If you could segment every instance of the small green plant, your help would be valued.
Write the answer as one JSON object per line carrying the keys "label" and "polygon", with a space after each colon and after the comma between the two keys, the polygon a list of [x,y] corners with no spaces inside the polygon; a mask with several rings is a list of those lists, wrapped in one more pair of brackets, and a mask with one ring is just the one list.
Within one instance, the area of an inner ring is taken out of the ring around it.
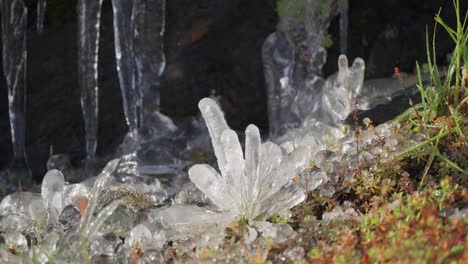
{"label": "small green plant", "polygon": [[[427,89],[424,89],[421,76],[421,70],[418,62],[416,65],[419,79],[417,86],[420,92],[422,99],[421,105],[424,110],[425,117],[425,121],[431,120],[431,115],[434,117],[453,115],[460,107],[460,103],[466,103],[463,99],[467,94],[467,74],[462,74],[468,71],[468,51],[467,47],[468,39],[468,27],[467,23],[468,15],[468,11],[463,20],[461,19],[459,0],[454,0],[453,3],[455,8],[456,20],[456,28],[449,27],[442,19],[439,11],[435,17],[436,25],[435,23],[432,39],[432,47],[430,47],[428,30],[426,33],[427,69],[431,76],[430,85]],[[447,71],[441,75],[436,59],[436,47],[435,40],[437,25],[441,25],[449,35],[455,44]]]}
{"label": "small green plant", "polygon": [[[426,135],[426,140],[399,153],[398,157],[411,156],[423,152],[426,160],[426,165],[423,171],[420,187],[426,182],[427,176],[436,164],[450,168],[451,174],[468,175],[467,168],[458,164],[464,164],[463,159],[457,158],[459,150],[456,146],[461,144],[466,149],[466,120],[464,120],[464,113],[468,99],[468,27],[467,23],[468,17],[468,11],[462,20],[459,0],[453,0],[455,11],[456,25],[453,29],[440,17],[441,10],[435,16],[435,24],[432,36],[432,46],[430,43],[428,30],[426,33],[427,64],[422,65],[423,70],[417,61],[416,66],[418,80],[417,87],[421,96],[421,103],[414,105],[410,102],[412,107],[394,120],[406,124],[407,128],[414,131],[420,131]],[[448,67],[442,72],[436,62],[436,47],[435,38],[438,25],[443,27],[455,44]],[[425,88],[421,75],[421,70],[426,71],[430,74],[430,83]],[[457,178],[462,181],[463,176]],[[403,89],[404,84],[400,78]],[[396,73],[399,78],[397,67]]]}

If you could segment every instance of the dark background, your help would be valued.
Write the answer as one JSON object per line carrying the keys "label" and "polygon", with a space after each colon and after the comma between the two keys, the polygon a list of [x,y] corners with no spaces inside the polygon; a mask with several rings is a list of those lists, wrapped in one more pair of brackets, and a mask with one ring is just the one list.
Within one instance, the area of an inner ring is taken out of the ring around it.
{"label": "dark background", "polygon": [[[235,129],[243,129],[248,123],[256,123],[265,134],[268,128],[263,70],[261,59],[261,47],[266,37],[274,31],[278,20],[275,10],[276,0],[167,0],[167,23],[165,45],[167,64],[162,87],[161,107],[164,113],[174,116],[185,116],[197,114],[197,102],[214,90],[222,99],[222,105],[230,125]],[[39,36],[35,31],[36,9],[34,1],[30,1],[29,16],[27,101],[27,155],[36,179],[42,179],[51,144],[55,153],[66,153],[75,158],[84,157],[84,131],[81,113],[79,89],[77,85],[77,65],[76,0],[49,0],[44,34]],[[425,36],[426,24],[432,33],[434,22],[434,14],[442,7],[442,15],[449,23],[454,21],[453,1],[389,0],[350,0],[348,51],[348,58],[362,57],[367,63],[366,78],[372,78],[392,76],[394,66],[399,66],[401,71],[412,72],[416,61],[425,62]],[[102,17],[99,65],[99,133],[98,156],[112,152],[122,139],[126,131],[114,55],[111,0],[104,0]],[[6,85],[2,74],[0,78],[0,168],[7,166],[11,154]],[[335,72],[338,53],[338,21],[334,20],[329,30],[335,44],[328,50],[328,62],[324,69],[324,76]],[[446,34],[439,29],[437,45],[438,62],[443,62],[453,46]],[[468,1],[462,1],[464,6],[461,10],[466,10]],[[385,37],[392,33],[393,37]]]}

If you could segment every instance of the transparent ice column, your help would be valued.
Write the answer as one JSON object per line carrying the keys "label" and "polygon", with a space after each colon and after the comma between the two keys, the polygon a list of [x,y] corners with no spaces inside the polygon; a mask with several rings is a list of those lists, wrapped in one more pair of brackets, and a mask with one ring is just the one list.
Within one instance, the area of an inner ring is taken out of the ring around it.
{"label": "transparent ice column", "polygon": [[134,50],[137,74],[136,83],[139,96],[140,118],[141,126],[145,126],[146,121],[155,111],[159,111],[160,95],[160,78],[165,68],[165,59],[163,47],[163,41],[165,25],[165,10],[166,0],[135,0],[134,13],[134,24],[135,28],[134,35]]}
{"label": "transparent ice column", "polygon": [[2,33],[3,53],[3,68],[8,90],[8,98],[10,125],[11,130],[14,160],[10,169],[10,176],[12,180],[26,182],[31,181],[31,175],[27,164],[25,148],[25,130],[26,80],[26,73],[27,53],[26,49],[27,9],[23,0],[2,0],[1,5]]}
{"label": "transparent ice column", "polygon": [[102,0],[78,0],[78,4],[77,8],[78,12],[78,74],[79,84],[81,91],[81,103],[84,120],[86,136],[86,150],[88,158],[94,160],[97,144],[98,120],[98,60],[99,38],[100,16],[101,12]]}
{"label": "transparent ice column", "polygon": [[[333,18],[341,14],[340,26],[342,31],[340,34],[341,38],[347,37],[347,0],[339,1],[331,1],[324,9],[324,4],[315,0],[283,0],[279,2],[278,8],[280,19],[276,32],[269,36],[264,43],[262,54],[265,70],[265,76],[267,87],[270,134],[276,136],[283,134],[287,129],[300,126],[307,116],[319,113],[321,108],[320,95],[324,81],[321,75],[322,68],[326,61],[326,51],[324,47],[326,32]],[[346,52],[346,40],[343,38],[340,43],[342,52]]]}
{"label": "transparent ice column", "polygon": [[135,0],[112,0],[114,16],[114,32],[116,60],[124,107],[124,111],[127,124],[131,133],[135,134],[138,127],[138,118],[137,93],[135,83],[135,75],[134,40],[134,6]]}
{"label": "transparent ice column", "polygon": [[46,10],[46,0],[38,0],[37,7],[37,21],[36,28],[38,33],[41,34],[42,34],[44,25],[45,14]]}

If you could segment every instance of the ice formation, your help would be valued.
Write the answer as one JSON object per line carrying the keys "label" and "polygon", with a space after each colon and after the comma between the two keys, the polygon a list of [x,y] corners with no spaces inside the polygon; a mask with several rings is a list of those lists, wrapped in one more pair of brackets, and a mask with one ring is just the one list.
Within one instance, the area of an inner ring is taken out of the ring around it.
{"label": "ice formation", "polygon": [[135,85],[135,67],[133,37],[134,39],[134,0],[112,0],[114,19],[114,28],[115,48],[117,68],[120,84],[126,121],[130,131],[135,132],[138,127],[138,120],[137,93]]}
{"label": "ice formation", "polygon": [[117,66],[124,105],[126,120],[130,131],[120,148],[122,153],[131,159],[135,166],[125,170],[134,174],[138,173],[155,175],[166,174],[175,174],[184,166],[183,162],[178,157],[185,147],[177,138],[180,131],[170,118],[159,113],[160,91],[160,78],[165,68],[165,57],[163,47],[163,41],[165,26],[165,0],[113,0],[115,45]]}
{"label": "ice formation", "polygon": [[100,20],[102,0],[79,0],[77,4],[78,20],[78,78],[81,91],[81,103],[84,120],[86,136],[86,152],[89,159],[94,159],[97,145],[98,121],[98,56],[99,44]]}
{"label": "ice formation", "polygon": [[251,124],[246,128],[245,151],[243,151],[236,132],[229,128],[224,118],[224,114],[215,101],[209,98],[200,100],[199,107],[208,128],[220,173],[208,164],[199,164],[192,166],[189,170],[190,179],[211,201],[215,208],[203,208],[191,205],[174,205],[167,208],[153,210],[148,216],[150,222],[162,225],[165,230],[167,238],[178,239],[216,228],[220,231],[237,217],[245,217],[250,220],[265,219],[274,213],[283,212],[302,202],[305,198],[305,194],[301,188],[293,182],[292,178],[297,175],[309,165],[310,156],[307,148],[298,148],[287,156],[283,156],[280,147],[271,142],[261,143],[260,133],[257,127]]}
{"label": "ice formation", "polygon": [[38,0],[37,7],[37,16],[36,29],[39,34],[42,34],[44,26],[44,24],[46,9],[47,4],[46,0]]}
{"label": "ice formation", "polygon": [[163,40],[165,28],[165,14],[166,0],[135,0],[134,5],[134,51],[137,75],[136,80],[137,89],[139,94],[139,103],[141,120],[143,127],[149,120],[145,120],[152,115],[154,111],[159,111],[160,95],[160,78],[165,68],[165,56],[163,48]]}
{"label": "ice formation", "polygon": [[127,123],[131,132],[135,132],[138,127],[143,125],[149,121],[144,121],[142,116],[152,115],[154,111],[159,109],[160,85],[160,79],[165,67],[165,61],[163,47],[163,40],[165,25],[165,0],[113,0],[115,45],[116,55],[117,67],[124,104],[124,110]]}
{"label": "ice formation", "polygon": [[27,28],[27,8],[23,0],[13,0],[9,1],[1,1],[2,36],[3,52],[3,69],[8,89],[8,102],[11,134],[12,138],[13,152],[13,161],[10,170],[10,178],[16,181],[29,182],[31,177],[26,157],[25,142],[25,134],[26,126],[25,122],[26,90],[26,74],[27,52],[26,48]]}
{"label": "ice formation", "polygon": [[[324,115],[327,102],[322,100],[323,95],[327,95],[331,92],[341,93],[337,102],[342,103],[341,98],[350,96],[351,92],[340,89],[331,90],[328,88],[338,88],[325,83],[321,75],[322,68],[326,61],[326,51],[323,46],[326,31],[333,17],[340,14],[341,22],[341,46],[342,52],[346,52],[347,10],[347,1],[333,1],[331,8],[323,8],[320,1],[304,0],[287,1],[284,14],[280,14],[280,21],[277,27],[277,32],[267,37],[262,50],[262,57],[264,62],[268,101],[268,113],[271,136],[278,136],[284,133],[287,129],[299,127],[306,118],[313,118],[333,125],[339,118],[332,115]],[[346,81],[347,74],[343,72],[337,81]],[[360,59],[355,66],[359,67],[364,63]],[[340,83],[347,88],[348,83]],[[344,59],[340,59],[340,67],[342,63]],[[333,103],[333,98],[328,98]]]}
{"label": "ice formation", "polygon": [[365,67],[363,60],[359,58],[355,60],[352,66],[348,68],[348,62],[346,56],[340,55],[338,61],[339,72],[331,76],[324,82],[318,94],[321,98],[316,98],[315,105],[316,108],[314,113],[307,113],[311,102],[307,103],[307,97],[318,95],[316,94],[301,94],[296,100],[293,109],[297,114],[301,112],[302,120],[298,123],[298,127],[285,130],[281,136],[277,135],[273,137],[275,142],[279,144],[286,153],[288,153],[299,147],[306,147],[310,152],[312,159],[318,151],[323,150],[330,149],[341,144],[349,138],[349,135],[344,128],[344,122],[348,115],[354,111],[358,106],[354,104],[354,99],[358,97],[363,86],[364,74]]}
{"label": "ice formation", "polygon": [[309,165],[310,155],[306,149],[298,148],[287,156],[283,156],[280,149],[275,143],[267,142],[262,144],[258,128],[252,124],[248,126],[245,133],[245,156],[242,150],[237,134],[228,127],[224,119],[223,113],[214,100],[207,98],[200,100],[199,106],[208,128],[217,160],[220,174],[213,168],[206,164],[198,164],[189,169],[189,175],[191,180],[219,208],[226,211],[232,211],[236,214],[245,216],[250,219],[259,217],[264,218],[269,216],[274,212],[290,209],[306,198],[303,192],[291,183],[293,177],[299,173]]}
{"label": "ice formation", "polygon": [[[210,134],[220,173],[207,164],[194,165],[189,171],[189,177],[213,203],[203,207],[195,206],[199,202],[167,204],[163,202],[169,197],[161,192],[161,182],[148,178],[131,176],[127,178],[119,176],[118,167],[130,161],[112,160],[99,176],[76,184],[67,184],[61,172],[54,170],[49,171],[43,179],[40,194],[25,192],[9,194],[0,203],[0,234],[3,238],[0,254],[0,261],[7,263],[35,259],[40,263],[69,261],[73,263],[85,260],[129,261],[137,248],[145,254],[139,259],[145,263],[162,262],[166,241],[177,241],[177,254],[190,254],[194,248],[209,247],[214,249],[219,248],[226,236],[225,229],[242,216],[248,218],[248,224],[242,234],[244,243],[249,247],[264,238],[269,238],[276,245],[286,245],[299,237],[289,224],[277,224],[264,221],[273,213],[284,214],[287,210],[303,201],[307,192],[316,191],[320,196],[330,197],[353,181],[358,163],[364,177],[366,172],[375,169],[379,162],[388,162],[402,152],[426,139],[424,134],[416,133],[407,138],[398,132],[399,123],[386,123],[365,131],[359,135],[359,145],[356,141],[341,142],[335,150],[319,150],[310,160],[310,148],[299,147],[287,156],[283,156],[279,146],[270,142],[261,143],[258,129],[251,124],[246,130],[245,147],[243,152],[237,135],[228,126],[218,105],[212,99],[203,99],[199,105]],[[347,202],[322,215],[322,222],[360,217],[353,204]],[[20,257],[9,250],[22,253]],[[82,250],[68,250],[75,247]]]}

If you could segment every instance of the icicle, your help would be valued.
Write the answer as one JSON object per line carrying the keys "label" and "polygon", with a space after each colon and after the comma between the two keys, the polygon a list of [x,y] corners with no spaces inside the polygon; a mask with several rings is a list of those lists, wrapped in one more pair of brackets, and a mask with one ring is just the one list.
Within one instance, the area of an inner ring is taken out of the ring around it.
{"label": "icicle", "polygon": [[144,127],[146,116],[156,109],[159,109],[160,95],[160,78],[165,68],[165,57],[163,47],[163,40],[165,24],[165,10],[166,0],[135,0],[134,13],[134,24],[135,28],[134,35],[134,49],[136,62],[137,76],[137,89],[139,93],[140,121]]}
{"label": "icicle", "polygon": [[4,1],[1,4],[2,33],[3,53],[3,68],[8,90],[9,115],[13,149],[13,156],[14,160],[10,169],[11,180],[27,182],[31,180],[31,175],[27,164],[25,148],[25,126],[26,82],[26,71],[27,53],[26,48],[27,8],[22,0]]}
{"label": "icicle", "polygon": [[341,54],[346,54],[347,50],[348,30],[348,13],[349,5],[348,0],[344,0],[339,2],[340,22],[340,50]]}
{"label": "icicle", "polygon": [[38,0],[37,7],[37,20],[36,24],[37,32],[40,34],[42,34],[44,26],[44,22],[46,10],[46,6],[47,6],[46,0]]}
{"label": "icicle", "polygon": [[137,97],[137,93],[135,89],[135,67],[133,38],[134,22],[133,18],[134,0],[112,0],[114,16],[114,28],[115,48],[117,67],[122,95],[126,120],[130,132],[136,131],[138,126]]}
{"label": "icicle", "polygon": [[101,12],[102,0],[79,0],[77,8],[78,10],[78,35],[78,72],[79,84],[81,91],[81,103],[85,126],[86,136],[86,151],[89,159],[94,159],[97,145],[98,115],[98,58],[99,38],[100,16]]}

